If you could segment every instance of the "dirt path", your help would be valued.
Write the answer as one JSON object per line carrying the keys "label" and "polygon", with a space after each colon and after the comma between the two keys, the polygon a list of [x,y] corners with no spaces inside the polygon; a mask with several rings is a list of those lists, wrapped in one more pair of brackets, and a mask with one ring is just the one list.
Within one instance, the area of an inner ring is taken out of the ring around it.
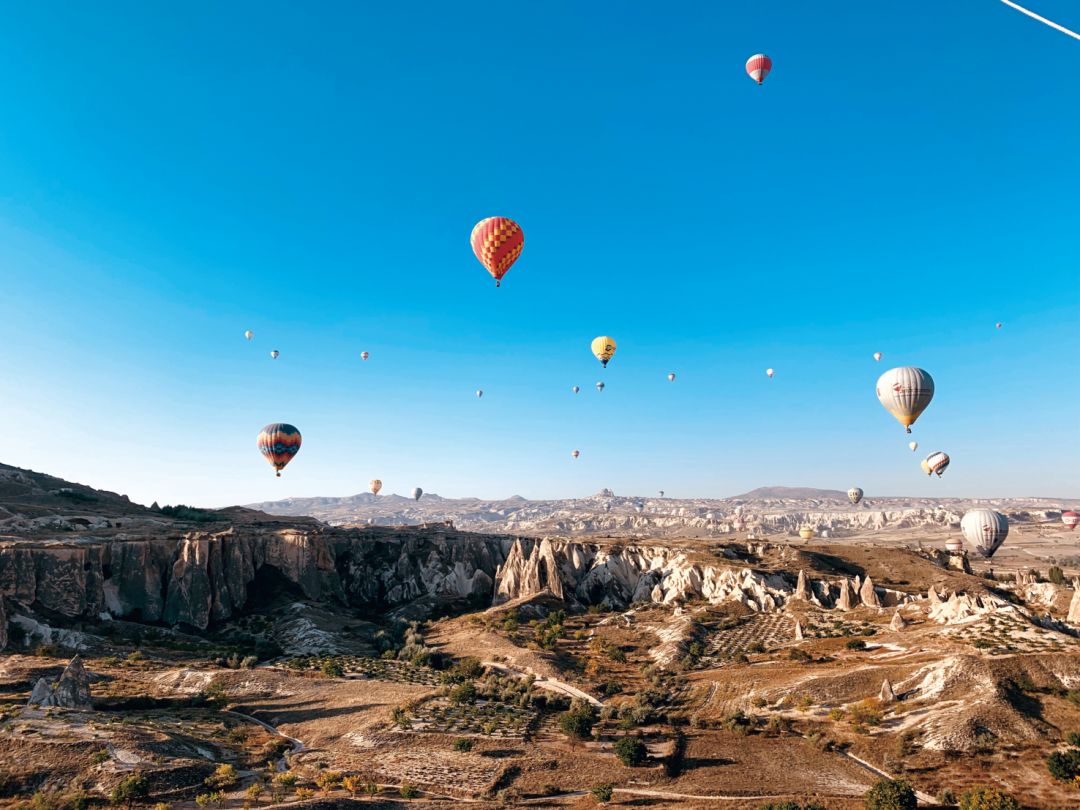
{"label": "dirt path", "polygon": [[298,739],[286,735],[273,726],[252,716],[231,710],[223,710],[222,713],[234,716],[258,725],[270,733],[290,743],[291,749],[282,756],[275,766],[279,772],[289,769],[289,757],[306,750],[304,743]]}
{"label": "dirt path", "polygon": [[537,674],[533,672],[501,663],[490,661],[483,661],[483,666],[493,669],[505,674],[515,674],[521,676],[531,676],[535,679],[533,685],[537,688],[543,689],[586,701],[596,707],[602,707],[604,703],[586,692],[563,681]]}
{"label": "dirt path", "polygon": [[[892,780],[893,776],[860,758],[845,751],[837,751],[840,755],[854,762],[866,770],[881,778]],[[933,805],[937,804],[937,799],[923,792],[916,790],[916,797],[920,802]]]}

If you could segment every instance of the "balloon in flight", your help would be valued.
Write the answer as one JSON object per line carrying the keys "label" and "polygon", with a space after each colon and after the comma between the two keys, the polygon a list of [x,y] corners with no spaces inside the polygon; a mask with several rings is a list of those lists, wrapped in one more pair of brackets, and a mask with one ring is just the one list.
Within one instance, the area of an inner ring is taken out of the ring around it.
{"label": "balloon in flight", "polygon": [[854,487],[848,490],[848,497],[851,502],[852,503],[857,505],[863,498],[864,491],[858,487]]}
{"label": "balloon in flight", "polygon": [[483,219],[474,226],[470,238],[471,246],[477,258],[496,281],[496,287],[501,286],[501,280],[520,256],[523,249],[524,238],[522,229],[515,221],[506,217],[497,216]]}
{"label": "balloon in flight", "polygon": [[478,389],[475,393],[477,398],[482,398],[482,397],[484,393],[482,389]]}
{"label": "balloon in flight", "polygon": [[370,355],[368,351],[362,351],[360,356],[363,361],[367,361],[368,360]]}
{"label": "balloon in flight", "polygon": [[935,474],[940,478],[945,470],[950,465],[950,457],[945,453],[941,451],[935,451],[929,455],[921,462],[921,466],[925,474],[929,476]]}
{"label": "balloon in flight", "polygon": [[253,336],[253,331],[251,330],[247,330],[244,332],[244,336],[248,341],[252,340]]}
{"label": "balloon in flight", "polygon": [[280,352],[277,350],[273,350],[269,353],[272,359],[277,359],[279,356]]}
{"label": "balloon in flight", "polygon": [[597,381],[596,386],[597,390],[601,392],[603,391],[605,387],[605,383],[601,381]]}
{"label": "balloon in flight", "polygon": [[412,491],[412,495],[413,499],[417,501],[421,498],[423,494],[423,490],[419,487],[415,487]]}
{"label": "balloon in flight", "polygon": [[377,496],[382,487],[382,481],[378,479],[374,479],[369,482],[369,488],[372,494]]}
{"label": "balloon in flight", "polygon": [[945,546],[946,550],[951,553],[958,554],[963,551],[963,543],[962,539],[956,538],[951,538],[946,541]]}
{"label": "balloon in flight", "polygon": [[875,361],[880,361],[882,358],[883,354],[879,351],[879,352],[874,352],[873,357]]}
{"label": "balloon in flight", "polygon": [[676,377],[675,373],[669,373],[666,378],[670,381],[675,381]]}
{"label": "balloon in flight", "polygon": [[1075,529],[1080,522],[1080,514],[1074,511],[1064,511],[1061,518],[1063,525],[1071,531]]}
{"label": "balloon in flight", "polygon": [[996,329],[1001,329],[1003,326],[1004,325],[1000,322],[996,323]]}
{"label": "balloon in flight", "polygon": [[805,540],[809,540],[813,538],[814,534],[814,529],[810,527],[804,527],[799,529],[799,536]]}
{"label": "balloon in flight", "polygon": [[580,389],[580,387],[576,385],[573,385],[571,391],[575,394],[579,393]]}
{"label": "balloon in flight", "polygon": [[664,497],[665,491],[663,490],[659,490],[659,497],[662,498]]}
{"label": "balloon in flight", "polygon": [[991,558],[1007,537],[1009,530],[1008,521],[1004,515],[989,509],[977,509],[966,512],[961,521],[961,529],[965,539],[971,547],[985,558]]}
{"label": "balloon in flight", "polygon": [[912,452],[916,451],[918,448],[918,443],[917,441],[913,441],[908,444],[909,448]]}
{"label": "balloon in flight", "polygon": [[898,367],[887,371],[879,377],[876,387],[877,396],[882,405],[905,427],[907,433],[911,433],[911,427],[930,403],[935,391],[934,382],[930,374],[920,368],[910,367]]}
{"label": "balloon in flight", "polygon": [[761,85],[772,68],[772,61],[767,55],[759,53],[752,56],[747,60],[745,68],[748,75],[760,85]]}
{"label": "balloon in flight", "polygon": [[770,379],[773,378],[775,373],[773,368],[768,368],[765,373]]}
{"label": "balloon in flight", "polygon": [[591,346],[592,352],[605,368],[616,352],[616,346],[615,342],[612,338],[605,336],[598,336],[592,341]]}
{"label": "balloon in flight", "polygon": [[571,456],[575,459],[577,459],[580,455],[580,451],[576,449],[571,452]]}
{"label": "balloon in flight", "polygon": [[281,472],[297,453],[301,447],[302,437],[297,428],[287,423],[272,423],[263,428],[259,434],[257,440],[258,449],[273,467],[280,478]]}

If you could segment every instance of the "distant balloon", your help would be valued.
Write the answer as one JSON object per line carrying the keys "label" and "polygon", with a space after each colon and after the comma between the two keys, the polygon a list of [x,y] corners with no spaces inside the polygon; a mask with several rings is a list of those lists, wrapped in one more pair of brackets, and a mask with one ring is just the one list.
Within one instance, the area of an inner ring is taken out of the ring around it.
{"label": "distant balloon", "polygon": [[482,397],[484,393],[482,389],[478,389],[475,393],[477,398],[482,398]]}
{"label": "distant balloon", "polygon": [[935,474],[940,478],[950,463],[950,457],[945,453],[941,451],[935,451],[928,456],[921,462],[921,466],[924,472],[928,475]]}
{"label": "distant balloon", "polygon": [[278,355],[280,354],[278,350],[273,350],[269,353],[272,359],[276,359],[280,356]]}
{"label": "distant balloon", "polygon": [[761,86],[772,67],[772,61],[766,54],[755,54],[747,60],[745,68],[748,75]]}
{"label": "distant balloon", "polygon": [[917,450],[919,445],[917,441],[913,441],[908,444],[910,450],[913,452]]}
{"label": "distant balloon", "polygon": [[373,495],[377,496],[382,487],[382,481],[378,479],[374,479],[369,482],[369,488]]}
{"label": "distant balloon", "polygon": [[272,423],[263,428],[257,438],[257,446],[260,451],[276,471],[278,477],[286,466],[299,451],[302,440],[301,434],[296,427],[286,423]]}
{"label": "distant balloon", "polygon": [[875,361],[880,361],[882,358],[883,354],[879,351],[879,352],[874,352],[873,357]]}
{"label": "distant balloon", "polygon": [[640,503],[634,503],[634,508],[636,512],[641,513],[644,509],[644,505]]}
{"label": "distant balloon", "polygon": [[905,428],[907,433],[911,433],[911,427],[930,403],[934,395],[935,388],[933,379],[926,371],[913,367],[899,367],[889,370],[880,376],[876,386],[876,392],[880,402]]}
{"label": "distant balloon", "polygon": [[768,368],[765,373],[769,378],[773,378],[775,373],[773,368]]}
{"label": "distant balloon", "polygon": [[809,540],[813,538],[815,532],[813,528],[809,527],[802,527],[799,531],[799,536],[805,540]]}
{"label": "distant balloon", "polygon": [[248,341],[252,340],[254,334],[252,330],[247,330],[244,332],[244,336]]}
{"label": "distant balloon", "polygon": [[580,389],[580,387],[576,385],[572,387],[571,391],[575,394],[579,393]]}
{"label": "distant balloon", "polygon": [[413,499],[417,501],[421,498],[423,494],[423,490],[419,487],[415,487],[412,491],[412,495]]}
{"label": "distant balloon", "polygon": [[996,323],[996,329],[1001,329],[1003,326],[1004,325],[1000,322]]}
{"label": "distant balloon", "polygon": [[857,487],[854,487],[848,490],[848,497],[851,502],[852,503],[857,505],[862,499],[864,493],[862,489]]}
{"label": "distant balloon", "polygon": [[676,378],[676,374],[674,373],[669,373],[666,378],[670,381],[674,381]]}
{"label": "distant balloon", "polygon": [[1066,527],[1071,531],[1075,529],[1078,524],[1080,524],[1080,514],[1073,511],[1064,511],[1061,518],[1064,525]]}
{"label": "distant balloon", "polygon": [[363,361],[367,361],[368,360],[370,355],[368,351],[362,351],[360,356]]}
{"label": "distant balloon", "polygon": [[1009,530],[1008,520],[1004,515],[989,509],[976,509],[966,513],[961,520],[961,529],[965,539],[973,549],[986,558],[990,558],[1002,544],[1008,536]]}
{"label": "distant balloon", "polygon": [[575,459],[577,459],[580,455],[580,451],[575,449],[571,452],[571,456]]}
{"label": "distant balloon", "polygon": [[616,352],[616,346],[615,342],[612,338],[605,336],[599,336],[594,339],[591,344],[591,348],[592,352],[605,368]]}
{"label": "distant balloon", "polygon": [[496,281],[496,287],[500,286],[502,278],[519,257],[523,249],[524,238],[522,229],[517,223],[507,217],[490,217],[480,221],[474,226],[470,238],[471,245],[475,255]]}
{"label": "distant balloon", "polygon": [[946,539],[945,548],[949,553],[958,554],[963,551],[963,540],[956,538],[951,538],[947,540]]}
{"label": "distant balloon", "polygon": [[664,490],[659,490],[659,497],[662,498],[663,498],[665,493]]}
{"label": "distant balloon", "polygon": [[597,381],[596,386],[597,390],[601,392],[603,391],[605,387],[605,383],[601,381]]}

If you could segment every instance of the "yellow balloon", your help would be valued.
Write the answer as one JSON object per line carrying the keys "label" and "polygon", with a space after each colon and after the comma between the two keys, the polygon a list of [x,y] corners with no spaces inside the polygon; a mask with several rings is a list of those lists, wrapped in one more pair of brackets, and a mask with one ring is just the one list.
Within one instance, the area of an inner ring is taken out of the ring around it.
{"label": "yellow balloon", "polygon": [[801,538],[805,540],[809,540],[813,538],[814,534],[814,529],[809,527],[804,527],[799,530],[799,534]]}
{"label": "yellow balloon", "polygon": [[599,336],[592,341],[591,348],[592,352],[601,363],[605,367],[616,351],[616,343],[612,338],[605,336]]}

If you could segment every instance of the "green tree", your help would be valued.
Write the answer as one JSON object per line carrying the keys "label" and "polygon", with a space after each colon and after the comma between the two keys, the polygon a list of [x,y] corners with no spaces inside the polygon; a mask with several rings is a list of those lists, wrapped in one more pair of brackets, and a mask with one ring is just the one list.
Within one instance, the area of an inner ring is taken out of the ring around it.
{"label": "green tree", "polygon": [[341,773],[327,770],[319,773],[315,781],[317,786],[323,791],[324,795],[328,795],[333,790],[340,786],[343,778]]}
{"label": "green tree", "polygon": [[456,704],[470,704],[476,701],[477,691],[475,686],[471,681],[467,681],[456,686],[450,691],[449,697],[452,702]]}
{"label": "green tree", "polygon": [[1047,760],[1047,767],[1053,777],[1062,781],[1071,782],[1080,775],[1080,749],[1072,748],[1065,751],[1061,751],[1050,754]]}
{"label": "green tree", "polygon": [[250,801],[257,803],[265,788],[261,782],[255,782],[246,789],[245,794]]}
{"label": "green tree", "polygon": [[591,788],[590,792],[597,801],[601,803],[606,803],[612,800],[613,792],[613,785],[610,783],[602,783]]}
{"label": "green tree", "polygon": [[414,786],[408,783],[402,783],[399,788],[399,795],[404,799],[414,799],[420,797],[420,791]]}
{"label": "green tree", "polygon": [[146,777],[140,772],[135,772],[122,779],[111,792],[110,799],[113,804],[123,804],[130,809],[136,802],[148,797],[150,785]]}
{"label": "green tree", "polygon": [[344,676],[345,672],[344,668],[340,662],[334,659],[329,658],[324,660],[320,667],[320,671],[323,676],[330,678],[339,678]]}
{"label": "green tree", "polygon": [[351,775],[343,777],[342,784],[345,790],[349,793],[351,797],[355,798],[357,794],[363,787],[363,781],[359,776]]}
{"label": "green tree", "polygon": [[614,750],[617,757],[623,764],[629,767],[637,767],[645,763],[648,755],[646,745],[640,738],[634,737],[622,737],[615,743]]}
{"label": "green tree", "polygon": [[559,716],[559,726],[563,733],[574,739],[584,740],[590,737],[596,721],[596,711],[592,705],[584,701],[575,701],[570,710]]}
{"label": "green tree", "polygon": [[473,746],[473,741],[467,738],[459,738],[454,740],[453,747],[455,751],[462,752],[470,752]]}
{"label": "green tree", "polygon": [[995,788],[987,786],[979,786],[969,790],[962,794],[959,804],[960,810],[1019,810],[1019,803],[1009,795]]}
{"label": "green tree", "polygon": [[1049,568],[1048,573],[1048,580],[1054,584],[1060,586],[1065,584],[1066,580],[1063,570],[1058,566],[1054,565]]}
{"label": "green tree", "polygon": [[881,779],[865,795],[864,800],[866,810],[917,810],[917,800],[914,790],[907,781],[899,780]]}
{"label": "green tree", "polygon": [[213,774],[204,780],[204,785],[212,790],[225,790],[233,788],[238,784],[239,780],[235,766],[228,764],[221,764],[216,769]]}

